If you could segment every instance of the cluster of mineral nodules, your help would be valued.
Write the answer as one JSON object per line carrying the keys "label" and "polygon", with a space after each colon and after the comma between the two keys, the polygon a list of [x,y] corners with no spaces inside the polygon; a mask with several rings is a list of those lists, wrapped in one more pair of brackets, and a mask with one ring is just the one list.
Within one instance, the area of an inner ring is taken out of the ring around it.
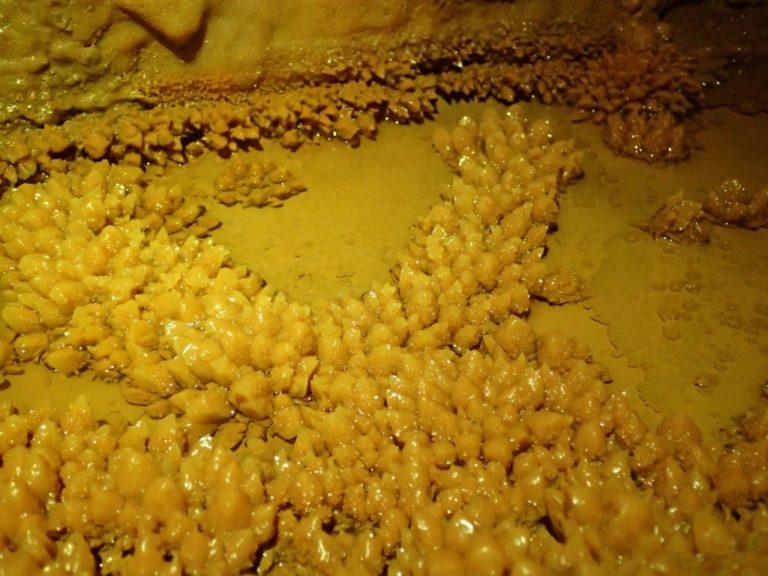
{"label": "cluster of mineral nodules", "polygon": [[736,178],[729,178],[710,190],[704,202],[698,202],[686,197],[683,191],[679,191],[668,198],[663,205],[643,227],[655,237],[661,237],[679,242],[706,243],[710,240],[712,225],[740,227],[754,230],[768,226],[768,186],[752,191]]}
{"label": "cluster of mineral nodules", "polygon": [[[353,143],[375,135],[377,122],[418,122],[433,115],[439,100],[492,98],[507,103],[531,100],[574,107],[574,120],[591,120],[604,126],[606,143],[620,154],[652,161],[679,161],[689,154],[684,121],[702,101],[703,85],[694,63],[659,31],[641,23],[603,32],[553,25],[519,36],[503,26],[488,32],[487,36],[401,46],[391,54],[367,54],[364,49],[351,56],[338,55],[333,64],[327,64],[298,80],[276,79],[276,90],[266,84],[261,90],[231,96],[239,87],[228,84],[158,86],[150,91],[146,99],[162,105],[146,110],[127,109],[93,116],[82,115],[57,126],[15,132],[0,150],[0,183],[16,184],[61,168],[66,160],[78,156],[136,165],[182,163],[211,149],[223,154],[256,146],[264,139],[278,139],[285,147],[294,148],[319,139],[337,138]],[[189,103],[201,94],[209,96],[211,100]],[[179,99],[188,103],[173,105]]]}
{"label": "cluster of mineral nodules", "polygon": [[548,233],[558,214],[557,196],[580,172],[580,155],[569,141],[553,141],[547,122],[528,123],[514,107],[503,117],[492,112],[435,134],[435,148],[456,173],[449,194],[422,219],[389,284],[357,297],[311,309],[291,302],[228,257],[226,250],[205,238],[198,211],[187,207],[180,191],[148,181],[139,169],[84,162],[81,174],[54,174],[44,183],[19,185],[0,200],[0,278],[4,299],[0,362],[8,369],[37,358],[66,374],[88,368],[104,378],[119,378],[130,401],[145,405],[153,420],[97,419],[83,398],[58,416],[43,407],[20,413],[6,403],[0,414],[0,566],[12,572],[63,571],[139,574],[339,573],[549,574],[554,573],[634,574],[650,565],[665,573],[759,573],[765,563],[768,528],[768,404],[756,406],[727,445],[707,445],[690,419],[674,415],[653,431],[605,381],[605,374],[581,344],[558,336],[536,336],[526,320],[532,296],[566,301],[580,290],[571,275],[550,271],[542,258]]}

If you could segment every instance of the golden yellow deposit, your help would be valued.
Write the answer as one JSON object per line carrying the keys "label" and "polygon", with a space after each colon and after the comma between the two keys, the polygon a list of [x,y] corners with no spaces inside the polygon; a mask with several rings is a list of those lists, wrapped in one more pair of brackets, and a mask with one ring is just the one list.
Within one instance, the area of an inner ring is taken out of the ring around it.
{"label": "golden yellow deposit", "polygon": [[7,403],[0,428],[3,458],[3,567],[8,572],[32,572],[38,569],[124,573],[351,572],[529,574],[576,570],[607,573],[726,571],[757,574],[765,559],[766,431],[768,412],[763,404],[744,421],[742,435],[727,445],[708,445],[688,416],[674,415],[650,430],[624,397],[606,388],[606,373],[576,341],[554,335],[537,337],[525,319],[532,296],[557,301],[572,299],[581,289],[570,274],[550,272],[542,258],[548,229],[557,221],[557,195],[581,173],[581,155],[569,141],[554,141],[547,121],[528,122],[515,107],[500,115],[490,109],[479,119],[464,118],[453,130],[435,132],[434,146],[455,174],[449,194],[420,221],[390,283],[357,297],[311,307],[291,302],[230,259],[223,247],[188,234],[200,212],[179,190],[145,182],[139,170],[85,162],[80,169],[13,190],[1,200],[4,281],[5,361],[38,359],[61,372],[77,372],[86,365],[104,378],[123,373],[126,399],[145,405],[157,422],[98,419],[82,397],[58,417],[44,407],[18,413]]}
{"label": "golden yellow deposit", "polygon": [[[634,19],[606,30],[557,24],[521,35],[504,23],[493,32],[426,45],[404,42],[398,51],[341,53],[295,82],[249,91],[238,85],[228,101],[169,102],[189,94],[190,82],[171,79],[163,96],[144,93],[147,110],[132,104],[64,119],[89,93],[39,109],[36,92],[9,116],[58,121],[38,127],[20,125],[1,136],[0,177],[0,574],[686,574],[762,574],[768,561],[768,394],[753,380],[766,364],[766,310],[758,295],[765,273],[766,176],[758,170],[677,177],[669,165],[637,168],[637,161],[668,162],[704,154],[716,129],[694,124],[711,74],[726,65],[697,62],[669,38],[669,25]],[[84,20],[102,26],[58,30],[88,42],[89,33],[136,41],[106,54],[131,54],[152,35],[161,39],[141,66],[162,70],[166,47],[183,61],[209,15],[212,27],[221,2],[189,1],[186,20],[177,22],[147,3],[122,0]],[[96,57],[60,42],[49,67],[33,53],[30,77],[57,92],[56,75],[98,70]],[[447,106],[445,101],[477,98],[569,105],[573,120],[592,120],[573,138],[554,136],[563,108]],[[368,170],[387,180],[385,209],[344,195]],[[697,358],[686,354],[685,338],[729,329],[730,341]],[[661,182],[694,182],[694,190],[654,189],[635,199],[626,193]],[[391,137],[388,163],[366,149],[368,139]],[[744,118],[711,110],[703,118],[743,128]],[[106,74],[91,85],[110,104],[122,92],[101,89],[116,77]],[[745,131],[740,145],[764,146],[760,135]],[[34,30],[39,23],[22,8],[14,16]],[[200,87],[222,98],[228,85],[214,82]],[[383,121],[419,124],[385,134]],[[131,61],[117,59],[103,70],[133,70]],[[608,324],[607,335],[592,337],[596,325],[585,314]],[[622,2],[625,12],[644,14],[643,2]],[[456,119],[431,124],[440,106]],[[358,164],[339,177],[341,159]],[[738,306],[751,306],[748,326]],[[678,170],[696,172],[695,158]],[[747,122],[765,127],[764,114]]]}

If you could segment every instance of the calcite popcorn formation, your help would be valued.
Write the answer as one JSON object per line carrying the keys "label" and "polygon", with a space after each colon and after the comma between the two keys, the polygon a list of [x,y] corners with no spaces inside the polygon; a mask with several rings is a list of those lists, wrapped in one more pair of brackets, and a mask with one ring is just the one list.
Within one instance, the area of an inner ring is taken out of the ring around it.
{"label": "calcite popcorn formation", "polygon": [[[688,417],[676,414],[653,429],[605,382],[610,377],[577,340],[536,334],[526,320],[532,298],[563,303],[581,296],[578,278],[545,262],[547,234],[557,223],[559,195],[582,174],[582,157],[572,142],[555,140],[546,121],[529,122],[517,107],[463,120],[451,130],[436,130],[433,147],[455,174],[449,192],[418,224],[388,283],[356,297],[311,306],[293,303],[210,239],[206,201],[267,205],[304,189],[280,166],[242,163],[236,156],[206,199],[154,177],[167,165],[214,152],[226,157],[273,138],[289,149],[335,137],[358,145],[385,120],[408,122],[427,120],[444,98],[535,99],[573,106],[575,117],[605,124],[606,140],[617,152],[649,160],[680,160],[687,153],[683,122],[703,95],[696,67],[649,25],[627,19],[625,26],[603,30],[549,24],[524,35],[511,28],[431,43],[404,42],[393,53],[334,54],[334,63],[267,81],[259,90],[245,90],[240,80],[202,82],[205,96],[229,99],[172,102],[190,95],[188,83],[149,86],[141,95],[148,109],[119,106],[101,115],[84,114],[42,127],[17,126],[7,133],[0,152],[5,189],[0,204],[0,365],[10,373],[33,361],[65,374],[88,373],[120,383],[127,401],[144,407],[150,418],[131,423],[116,414],[101,420],[83,397],[61,412],[42,407],[19,411],[7,402],[0,407],[0,567],[11,573],[319,573],[634,574],[639,572],[760,574],[768,556],[768,407],[763,401],[745,416],[728,444],[709,444]],[[223,4],[195,1],[182,22],[150,3],[124,1],[100,15],[103,29],[148,27],[185,59],[207,17],[213,29]],[[755,211],[738,186],[727,183],[707,201],[708,211],[733,221]],[[630,11],[644,11],[642,3],[625,3]],[[483,3],[464,3],[468,14]]]}
{"label": "calcite popcorn formation", "polygon": [[[705,447],[695,426],[685,418],[670,418],[656,432],[648,429],[622,398],[605,389],[602,370],[577,343],[557,337],[538,339],[524,319],[532,296],[557,298],[557,291],[571,292],[542,262],[547,230],[557,219],[557,193],[581,172],[579,155],[569,142],[552,142],[546,121],[530,125],[513,108],[502,118],[492,113],[435,135],[436,148],[456,171],[451,198],[435,206],[422,221],[391,285],[314,311],[291,303],[227,258],[226,250],[193,235],[174,243],[163,223],[185,209],[176,192],[143,185],[139,169],[93,165],[85,176],[55,175],[42,185],[24,185],[5,196],[2,207],[4,280],[18,297],[2,309],[12,339],[4,340],[5,363],[38,358],[63,372],[90,368],[105,377],[121,377],[128,401],[142,403],[160,423],[98,422],[83,398],[57,420],[43,409],[20,414],[6,405],[2,426],[5,518],[24,518],[4,524],[5,562],[18,569],[77,567],[111,573],[148,571],[237,573],[248,569],[327,572],[440,571],[503,573],[505,569],[530,572],[586,568],[633,572],[650,561],[681,572],[714,566],[739,571],[762,565],[764,508],[749,508],[765,497],[764,470],[756,456],[763,449],[767,410],[761,409],[745,421],[745,438],[729,449]],[[721,507],[740,509],[740,521],[721,516]]]}

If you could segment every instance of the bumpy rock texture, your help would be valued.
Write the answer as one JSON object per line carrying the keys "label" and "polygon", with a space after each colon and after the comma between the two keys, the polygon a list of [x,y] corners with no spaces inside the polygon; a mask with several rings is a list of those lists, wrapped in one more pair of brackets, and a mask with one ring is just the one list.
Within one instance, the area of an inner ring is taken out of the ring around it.
{"label": "bumpy rock texture", "polygon": [[[446,100],[495,98],[507,103],[531,99],[573,107],[575,119],[601,123],[607,143],[620,154],[652,161],[679,161],[689,152],[685,122],[702,103],[712,70],[674,42],[654,15],[675,8],[670,2],[540,2],[352,2],[180,0],[163,3],[122,0],[91,5],[40,1],[3,4],[2,111],[8,128],[0,138],[0,368],[7,374],[35,361],[64,374],[90,373],[119,383],[128,402],[145,407],[148,418],[132,424],[117,415],[98,420],[84,398],[59,415],[43,407],[21,412],[4,402],[0,412],[0,572],[167,574],[313,573],[570,574],[700,573],[760,574],[768,557],[768,405],[763,398],[741,421],[726,444],[707,444],[690,418],[672,415],[654,430],[606,382],[609,378],[582,344],[562,337],[536,335],[527,320],[532,298],[560,304],[583,297],[580,281],[568,270],[551,270],[544,259],[548,232],[557,225],[559,195],[581,175],[582,156],[572,142],[554,140],[547,122],[529,122],[514,105],[504,116],[491,112],[434,134],[434,147],[455,175],[449,192],[418,224],[388,283],[356,297],[310,307],[291,302],[212,241],[206,203],[275,205],[304,187],[281,166],[244,162],[236,155],[274,138],[289,150],[334,137],[356,146],[384,121],[423,122]],[[766,225],[766,193],[749,194],[738,182],[726,181],[701,205],[674,196],[651,223],[655,234],[700,240],[702,218],[754,228]],[[231,160],[207,198],[156,179],[169,162],[181,164],[209,152]]]}
{"label": "bumpy rock texture", "polygon": [[581,155],[569,141],[553,141],[547,122],[529,123],[514,107],[503,117],[491,112],[434,135],[434,147],[456,174],[449,195],[421,220],[389,283],[360,297],[330,302],[312,309],[288,301],[207,239],[198,206],[178,189],[161,187],[137,168],[82,161],[67,174],[53,173],[45,183],[20,185],[0,201],[2,288],[13,299],[4,305],[0,360],[8,369],[39,358],[53,369],[73,374],[87,368],[122,383],[127,401],[143,405],[158,423],[97,420],[84,398],[58,417],[44,408],[21,413],[4,404],[0,426],[2,520],[0,566],[17,573],[76,568],[81,573],[297,573],[570,573],[574,570],[631,575],[651,564],[669,572],[760,573],[766,557],[768,404],[758,404],[728,445],[707,445],[688,417],[671,416],[657,430],[649,429],[622,396],[609,392],[604,371],[577,342],[557,336],[537,337],[526,320],[532,297],[565,301],[580,290],[569,274],[549,269],[543,259],[548,231],[557,221],[559,193],[581,174]]}
{"label": "bumpy rock texture", "polygon": [[[414,8],[393,0],[373,8],[350,2],[348,6],[303,0],[264,6],[257,14],[250,3],[202,1],[155,4],[127,0],[87,10],[77,3],[58,5],[39,0],[20,7],[4,6],[8,50],[0,76],[3,92],[0,121],[60,124],[37,140],[25,131],[26,144],[0,156],[0,174],[10,184],[30,178],[51,159],[79,152],[96,159],[163,162],[167,156],[178,163],[204,146],[218,150],[252,144],[264,137],[280,137],[289,148],[317,137],[337,136],[349,141],[372,133],[378,120],[417,121],[433,112],[438,99],[496,98],[506,102],[533,99],[575,107],[574,119],[605,123],[606,141],[619,153],[652,161],[674,161],[686,158],[688,146],[684,121],[701,103],[704,84],[703,69],[668,38],[668,29],[655,20],[654,4],[629,6],[603,2],[425,2]],[[122,102],[141,104],[120,113],[122,127],[112,118],[61,123],[76,112],[103,108]],[[166,111],[155,106],[173,106],[181,100],[195,105]],[[219,111],[222,98],[232,104],[231,110]],[[146,141],[136,133],[160,132]],[[301,91],[285,97],[285,87]],[[49,38],[47,44],[32,39]]]}

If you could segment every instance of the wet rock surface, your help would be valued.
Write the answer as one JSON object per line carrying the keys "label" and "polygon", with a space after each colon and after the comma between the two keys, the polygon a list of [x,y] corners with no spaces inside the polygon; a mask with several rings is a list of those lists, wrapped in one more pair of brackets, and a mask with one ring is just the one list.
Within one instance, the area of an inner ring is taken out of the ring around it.
{"label": "wet rock surface", "polygon": [[[722,366],[737,363],[729,347],[715,347],[713,371],[704,367],[690,380],[696,394],[748,398],[737,422],[714,435],[696,424],[700,408],[649,417],[635,396],[580,338],[538,329],[536,309],[582,305],[591,295],[599,318],[622,318],[611,304],[618,277],[643,264],[666,239],[692,242],[667,251],[654,267],[675,277],[653,289],[676,305],[658,307],[650,325],[672,351],[705,312],[696,294],[711,294],[710,277],[694,265],[712,245],[737,267],[743,260],[727,254],[734,233],[762,233],[766,217],[765,185],[723,175],[708,190],[671,196],[650,220],[655,241],[638,232],[606,247],[618,253],[595,278],[585,278],[579,262],[558,259],[559,227],[569,227],[570,193],[596,165],[588,141],[562,138],[547,118],[529,118],[521,105],[489,108],[435,128],[431,143],[451,182],[414,227],[383,281],[359,294],[299,301],[238,259],[215,235],[227,210],[271,210],[314,193],[303,174],[264,151],[274,144],[291,153],[335,139],[354,147],[372,145],[385,123],[427,125],[454,101],[495,100],[507,104],[529,100],[571,108],[572,119],[593,122],[614,153],[665,168],[698,153],[689,125],[707,102],[709,74],[726,66],[692,58],[689,45],[672,43],[668,28],[640,18],[686,9],[660,3],[624,2],[620,8],[637,19],[607,29],[563,23],[522,31],[503,26],[484,34],[343,55],[310,73],[291,71],[256,88],[222,78],[153,84],[106,113],[83,113],[40,127],[9,127],[0,145],[0,352],[0,503],[0,569],[15,573],[66,570],[88,573],[453,573],[522,574],[587,572],[633,574],[652,566],[669,573],[759,573],[768,558],[768,405],[759,390],[724,380]],[[122,25],[147,24],[177,47],[191,41],[202,19],[221,7],[195,1],[187,23],[173,21],[141,2],[122,2]],[[725,302],[719,323],[765,350],[766,311],[758,303],[746,325],[736,303]],[[89,394],[65,403],[10,400],[44,372],[44,365],[62,386]],[[654,392],[666,387],[670,407],[680,404],[675,382],[641,387],[645,400],[658,409]],[[103,410],[109,389],[119,391],[133,409]],[[645,331],[641,323],[613,327],[615,343]],[[224,162],[214,177],[197,182],[210,157]],[[616,299],[622,314],[647,302]],[[758,253],[746,279],[759,278],[762,261]],[[604,174],[605,185],[622,187],[622,180]],[[595,187],[599,211],[605,189]],[[621,220],[602,223],[623,231]]]}

